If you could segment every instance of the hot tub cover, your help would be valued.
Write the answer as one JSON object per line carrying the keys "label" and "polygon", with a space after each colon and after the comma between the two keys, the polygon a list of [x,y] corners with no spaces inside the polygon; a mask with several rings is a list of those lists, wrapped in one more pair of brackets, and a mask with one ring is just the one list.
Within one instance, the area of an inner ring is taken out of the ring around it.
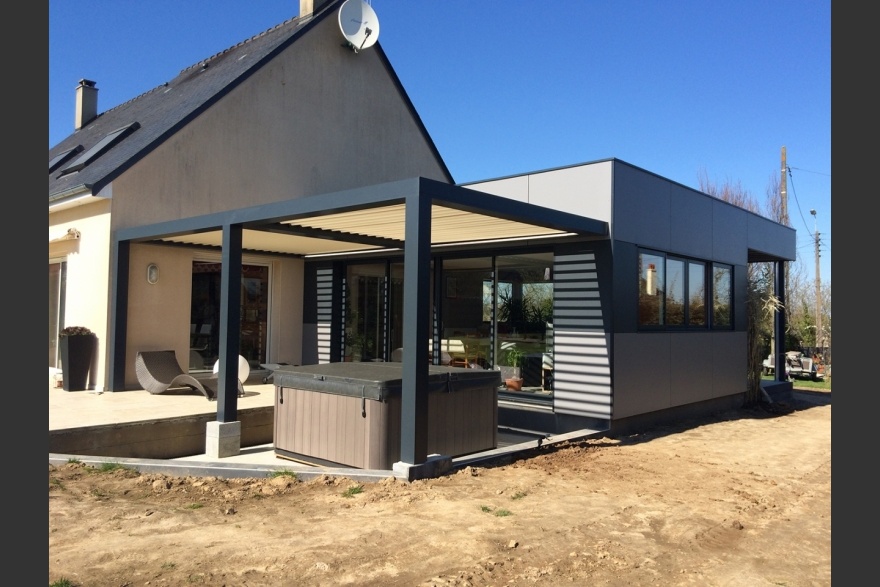
{"label": "hot tub cover", "polygon": [[[317,392],[360,397],[381,401],[400,394],[402,389],[402,363],[384,362],[339,362],[297,366],[283,366],[274,371],[274,382],[276,386]],[[501,383],[501,373],[497,371],[435,365],[430,365],[428,376],[428,392],[453,392],[488,386],[498,387]]]}

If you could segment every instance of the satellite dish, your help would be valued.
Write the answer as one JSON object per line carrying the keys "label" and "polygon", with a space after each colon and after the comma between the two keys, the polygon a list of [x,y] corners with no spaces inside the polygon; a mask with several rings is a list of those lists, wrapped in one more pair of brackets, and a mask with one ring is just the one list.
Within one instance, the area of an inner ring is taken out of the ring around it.
{"label": "satellite dish", "polygon": [[365,0],[346,0],[339,9],[338,17],[340,29],[350,48],[355,52],[368,48],[376,43],[379,33],[379,23],[377,15],[370,5]]}

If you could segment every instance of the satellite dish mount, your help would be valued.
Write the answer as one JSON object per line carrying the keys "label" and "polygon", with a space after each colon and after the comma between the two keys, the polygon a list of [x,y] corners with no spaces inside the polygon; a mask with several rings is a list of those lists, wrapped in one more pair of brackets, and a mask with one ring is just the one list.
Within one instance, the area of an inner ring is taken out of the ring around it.
{"label": "satellite dish mount", "polygon": [[379,23],[377,15],[370,5],[364,0],[346,0],[339,9],[338,17],[340,30],[346,41],[345,45],[355,53],[372,46],[377,42],[379,33]]}

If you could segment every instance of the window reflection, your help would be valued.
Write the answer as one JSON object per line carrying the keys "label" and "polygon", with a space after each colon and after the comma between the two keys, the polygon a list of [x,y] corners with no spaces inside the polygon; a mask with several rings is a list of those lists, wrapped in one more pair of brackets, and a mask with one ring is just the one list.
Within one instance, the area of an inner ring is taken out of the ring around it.
{"label": "window reflection", "polygon": [[639,258],[639,325],[656,326],[665,324],[665,259],[659,255],[648,253],[640,253]]}
{"label": "window reflection", "polygon": [[713,312],[712,316],[713,324],[713,328],[728,328],[732,326],[732,267],[715,264],[713,267]]}
{"label": "window reflection", "polygon": [[[701,261],[672,257],[657,252],[639,251],[639,292],[638,323],[639,327],[706,328],[708,321],[707,263]],[[713,266],[713,317],[713,327],[728,328],[731,324],[732,293],[731,286],[732,268],[728,266]]]}
{"label": "window reflection", "polygon": [[[490,257],[443,258],[438,282],[435,287],[433,271],[430,303],[432,328],[426,360],[453,367],[500,370],[504,381],[511,380],[507,392],[531,395],[541,401],[552,398],[553,347],[553,253],[545,252]],[[403,347],[403,263],[350,263],[345,270],[344,319],[345,361],[402,361],[406,351]]]}
{"label": "window reflection", "polygon": [[552,390],[552,341],[553,291],[552,272],[553,254],[549,252],[499,256],[494,259],[490,257],[444,260],[441,338],[442,361],[455,366],[500,370],[508,392],[550,397]]}
{"label": "window reflection", "polygon": [[492,350],[492,368],[501,370],[508,393],[544,394],[548,396],[552,393],[553,347],[553,285],[551,269],[554,256],[550,252],[527,255],[500,256],[496,259],[497,275],[495,298],[496,317],[495,326],[496,337]]}
{"label": "window reflection", "polygon": [[672,326],[681,326],[685,324],[685,262],[681,260],[669,259],[667,262],[667,286],[666,309],[667,323]]}
{"label": "window reflection", "polygon": [[706,283],[705,264],[697,262],[691,261],[688,264],[688,287],[689,291],[688,300],[688,314],[689,324],[695,326],[706,326]]}

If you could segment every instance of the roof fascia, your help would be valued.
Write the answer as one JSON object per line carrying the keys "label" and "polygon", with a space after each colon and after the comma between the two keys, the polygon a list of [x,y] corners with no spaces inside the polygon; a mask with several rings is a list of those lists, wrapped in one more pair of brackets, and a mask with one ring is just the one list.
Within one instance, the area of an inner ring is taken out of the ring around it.
{"label": "roof fascia", "polygon": [[471,185],[492,182],[529,176],[569,169],[578,168],[603,163],[620,161],[612,157],[583,162],[530,171],[526,172],[494,177],[475,180],[456,184],[460,186],[467,187]]}

